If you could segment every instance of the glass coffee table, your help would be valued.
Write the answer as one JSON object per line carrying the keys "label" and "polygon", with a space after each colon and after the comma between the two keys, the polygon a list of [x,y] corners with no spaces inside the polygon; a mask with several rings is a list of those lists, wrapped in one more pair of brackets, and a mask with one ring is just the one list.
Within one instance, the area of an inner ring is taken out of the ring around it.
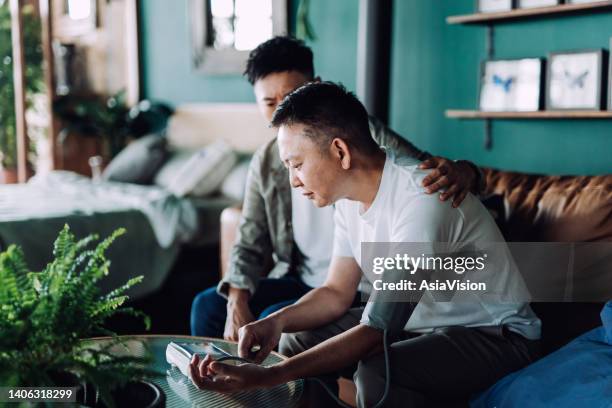
{"label": "glass coffee table", "polygon": [[[152,353],[154,359],[151,368],[165,375],[151,380],[164,391],[166,400],[166,407],[208,407],[294,407],[299,405],[303,387],[303,380],[294,381],[269,389],[247,391],[229,394],[223,394],[199,389],[192,384],[191,380],[183,375],[178,368],[170,366],[166,360],[166,347],[170,341],[195,343],[202,342],[211,342],[233,355],[237,355],[237,344],[219,339],[201,337],[157,335],[137,335],[133,336],[119,336],[128,348],[127,354],[138,356],[144,356],[147,349]],[[269,365],[282,361],[284,357],[277,353],[272,352],[262,364]],[[109,338],[97,338],[85,340],[103,343],[109,340]]]}

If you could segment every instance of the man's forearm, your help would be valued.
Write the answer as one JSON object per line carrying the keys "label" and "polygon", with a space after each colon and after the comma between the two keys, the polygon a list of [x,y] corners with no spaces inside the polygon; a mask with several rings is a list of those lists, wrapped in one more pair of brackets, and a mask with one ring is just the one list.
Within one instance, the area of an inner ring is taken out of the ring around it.
{"label": "man's forearm", "polygon": [[275,383],[282,383],[301,378],[311,377],[335,371],[344,368],[366,356],[382,344],[383,332],[361,324],[339,335],[335,336],[312,348],[271,367],[274,373]]}
{"label": "man's forearm", "polygon": [[339,318],[347,311],[350,306],[351,302],[347,301],[348,295],[326,286],[322,286],[311,291],[305,295],[296,303],[270,315],[270,317],[280,321],[283,331],[288,333],[312,329],[325,325]]}
{"label": "man's forearm", "polygon": [[229,285],[228,292],[228,304],[232,304],[239,303],[248,302],[250,298],[250,291],[247,289],[236,288],[236,287]]}

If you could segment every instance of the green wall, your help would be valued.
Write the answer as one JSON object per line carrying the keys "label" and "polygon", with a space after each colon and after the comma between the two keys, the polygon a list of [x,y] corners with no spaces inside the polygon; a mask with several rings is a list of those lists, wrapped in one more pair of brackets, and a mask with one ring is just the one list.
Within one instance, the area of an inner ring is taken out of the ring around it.
{"label": "green wall", "polygon": [[[207,76],[193,70],[190,58],[190,45],[187,4],[187,0],[140,0],[142,85],[144,97],[169,102],[175,105],[188,102],[249,102],[254,101],[251,88],[247,81],[239,75],[223,76]],[[354,89],[356,74],[357,0],[310,0],[310,14],[317,40],[309,43],[315,54],[315,70],[323,79],[343,82],[350,89]],[[298,2],[290,1],[291,20],[293,21]]]}
{"label": "green wall", "polygon": [[315,58],[315,71],[324,80],[342,82],[350,90],[355,91],[356,79],[357,37],[358,13],[358,0],[310,0],[310,18],[316,34],[316,41],[307,43],[312,48]]}
{"label": "green wall", "polygon": [[[478,26],[447,25],[444,18],[449,15],[472,13],[475,1],[471,0],[395,0],[392,53],[391,102],[391,126],[414,141],[417,145],[434,153],[455,158],[466,158],[479,164],[509,170],[554,174],[612,174],[612,121],[561,121],[492,121],[493,148],[489,151],[484,148],[484,121],[463,121],[444,118],[444,110],[448,108],[473,109],[478,105],[478,71],[480,61],[485,58],[485,28]],[[586,48],[608,48],[612,30],[612,12],[599,12],[593,14],[577,15],[500,24],[495,27],[495,58],[513,58],[525,56],[545,56],[550,51]]]}
{"label": "green wall", "polygon": [[[454,158],[466,158],[478,164],[509,170],[555,174],[597,174],[612,173],[612,121],[499,121],[492,121],[493,148],[489,151],[484,148],[484,121],[463,121],[444,118],[444,110],[448,108],[475,109],[478,101],[478,71],[480,62],[485,56],[485,28],[478,26],[446,25],[445,16],[473,12],[474,0],[394,0],[390,111],[391,126],[419,146],[434,153]],[[167,101],[176,105],[187,102],[253,102],[252,90],[241,76],[207,76],[193,72],[190,61],[187,10],[187,0],[141,0],[143,89],[146,97]],[[609,40],[612,35],[612,11],[500,24],[495,29],[496,58],[546,55],[549,51],[584,48],[609,47]],[[323,79],[343,82],[351,90],[355,90],[356,70],[358,0],[311,0],[310,16],[318,39],[310,44],[315,54],[315,69]],[[297,3],[293,0],[290,6],[293,22]]]}
{"label": "green wall", "polygon": [[144,97],[168,102],[174,105],[190,102],[238,102],[251,101],[253,97],[249,84],[239,76],[206,76],[193,70],[191,59],[187,0],[141,0],[139,4],[140,8],[140,41],[142,84]]}

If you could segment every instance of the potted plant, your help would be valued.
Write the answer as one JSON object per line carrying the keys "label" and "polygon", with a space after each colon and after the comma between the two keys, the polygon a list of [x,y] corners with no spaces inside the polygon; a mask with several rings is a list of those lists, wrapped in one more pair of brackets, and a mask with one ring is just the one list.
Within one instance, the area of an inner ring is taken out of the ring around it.
{"label": "potted plant", "polygon": [[[122,306],[127,299],[125,291],[142,280],[142,276],[130,279],[126,284],[104,295],[100,291],[97,282],[109,273],[110,262],[105,256],[105,252],[114,240],[126,231],[121,228],[92,248],[97,236],[91,236],[77,241],[66,225],[55,241],[52,260],[41,273],[28,270],[22,250],[14,244],[0,254],[0,384],[4,386],[72,386],[80,383],[85,388],[94,386],[101,402],[110,407],[114,406],[113,391],[137,379],[149,379],[157,373],[147,368],[151,358],[116,354],[112,349],[122,345],[122,340],[103,326],[106,319],[118,313],[127,313],[143,319],[148,331],[150,324],[149,318],[139,311]],[[101,335],[111,336],[111,340],[100,346],[81,339]]]}
{"label": "potted plant", "polygon": [[[14,90],[11,33],[11,18],[8,1],[0,0],[0,178],[7,182],[16,182],[17,155],[16,140],[15,97]],[[33,95],[44,91],[43,56],[40,38],[41,28],[32,5],[27,5],[22,8],[23,15],[24,55],[27,66],[25,74],[25,82],[28,107],[30,107]],[[32,142],[30,145],[31,151],[35,151],[35,147]]]}
{"label": "potted plant", "polygon": [[127,106],[125,90],[122,90],[108,97],[100,95],[67,94],[59,97],[54,101],[53,108],[54,112],[62,122],[63,128],[58,136],[58,142],[61,146],[72,133],[87,137],[99,138],[105,146],[105,155],[107,159],[111,159],[123,149],[130,139],[138,138],[148,133],[159,131],[166,127],[167,120],[173,112],[172,108],[163,103],[143,100],[131,108]]}
{"label": "potted plant", "polygon": [[74,135],[78,137],[82,136],[99,140],[104,150],[103,155],[107,158],[111,158],[123,148],[129,135],[127,126],[129,109],[125,100],[125,91],[121,91],[109,97],[93,94],[69,94],[60,96],[54,101],[53,111],[62,122],[62,129],[58,136],[58,148],[64,149],[68,138]]}

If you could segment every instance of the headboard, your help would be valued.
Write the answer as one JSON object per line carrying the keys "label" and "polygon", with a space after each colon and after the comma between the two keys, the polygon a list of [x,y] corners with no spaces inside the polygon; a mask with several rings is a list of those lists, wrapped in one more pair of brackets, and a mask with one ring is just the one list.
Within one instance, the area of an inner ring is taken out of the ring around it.
{"label": "headboard", "polygon": [[203,103],[199,104],[187,104],[179,106],[171,118],[168,127],[168,139],[171,147],[177,149],[197,149],[222,138],[239,152],[252,153],[259,147],[271,139],[276,135],[276,130],[269,128],[268,123],[263,117],[254,103],[225,103],[221,104]]}

